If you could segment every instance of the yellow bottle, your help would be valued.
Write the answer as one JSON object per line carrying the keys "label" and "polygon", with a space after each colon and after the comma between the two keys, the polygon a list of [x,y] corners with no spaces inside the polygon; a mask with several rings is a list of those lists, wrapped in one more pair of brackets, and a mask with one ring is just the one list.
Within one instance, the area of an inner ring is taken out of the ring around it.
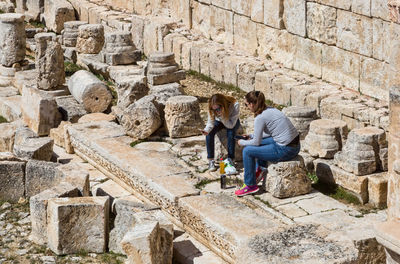
{"label": "yellow bottle", "polygon": [[225,163],[224,163],[222,158],[221,157],[219,165],[220,167],[219,166],[220,174],[224,174],[225,172]]}

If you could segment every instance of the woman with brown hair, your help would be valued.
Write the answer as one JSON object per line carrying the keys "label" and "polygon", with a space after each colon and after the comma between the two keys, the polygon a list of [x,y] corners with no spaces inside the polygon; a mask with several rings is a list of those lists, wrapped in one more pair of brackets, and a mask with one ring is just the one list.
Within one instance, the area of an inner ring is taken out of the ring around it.
{"label": "woman with brown hair", "polygon": [[[282,112],[275,108],[266,106],[265,99],[263,92],[253,91],[246,94],[246,106],[253,112],[255,117],[254,124],[254,134],[250,136],[245,140],[239,140],[239,145],[244,146],[243,153],[244,177],[244,186],[235,192],[238,197],[257,192],[259,189],[257,184],[262,180],[266,171],[266,165],[268,161],[275,162],[291,160],[299,153],[300,147],[299,136],[298,132],[291,122]],[[264,166],[264,170],[260,169]]]}
{"label": "woman with brown hair", "polygon": [[240,125],[239,116],[239,111],[240,107],[239,104],[233,97],[220,94],[214,94],[209,98],[208,103],[209,108],[208,111],[208,121],[205,128],[202,132],[206,137],[207,155],[209,162],[209,170],[215,172],[216,168],[214,160],[215,144],[215,134],[219,131],[225,128],[227,132],[227,139],[228,159],[233,167],[233,163],[235,152],[235,139],[236,131]]}

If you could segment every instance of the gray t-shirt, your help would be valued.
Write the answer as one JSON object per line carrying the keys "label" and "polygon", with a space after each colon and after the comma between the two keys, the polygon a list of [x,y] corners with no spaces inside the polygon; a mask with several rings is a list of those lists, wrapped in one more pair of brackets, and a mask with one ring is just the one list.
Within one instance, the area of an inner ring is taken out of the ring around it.
{"label": "gray t-shirt", "polygon": [[[240,110],[240,104],[237,102],[233,103],[235,104],[231,104],[228,111],[229,111],[229,115],[228,119],[225,119],[221,117],[215,117],[215,120],[222,122],[225,127],[229,129],[232,129],[236,124],[239,118]],[[208,132],[208,133],[213,129],[214,125],[214,120],[211,120],[211,118],[209,114],[208,115],[208,119],[205,129],[204,127],[204,131]]]}
{"label": "gray t-shirt", "polygon": [[248,140],[240,140],[241,145],[245,146],[250,145],[260,145],[262,138],[265,137],[271,136],[277,144],[282,145],[286,145],[290,143],[297,135],[298,137],[298,132],[289,119],[280,111],[274,108],[267,108],[260,114],[255,118],[254,123],[254,133],[252,138]]}

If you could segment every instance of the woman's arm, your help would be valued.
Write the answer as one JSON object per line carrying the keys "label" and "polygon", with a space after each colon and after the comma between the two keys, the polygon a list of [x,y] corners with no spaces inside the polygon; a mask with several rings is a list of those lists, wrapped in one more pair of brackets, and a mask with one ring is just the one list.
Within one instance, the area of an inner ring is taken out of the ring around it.
{"label": "woman's arm", "polygon": [[263,132],[265,124],[264,120],[261,117],[260,119],[261,115],[260,115],[256,117],[254,121],[254,129],[253,138],[252,138],[248,140],[239,140],[239,145],[245,146],[249,145],[253,145],[257,146],[260,145],[261,141],[263,137]]}
{"label": "woman's arm", "polygon": [[203,131],[208,133],[213,129],[214,125],[214,120],[211,120],[210,115],[208,112],[208,118],[206,126],[203,130]]}

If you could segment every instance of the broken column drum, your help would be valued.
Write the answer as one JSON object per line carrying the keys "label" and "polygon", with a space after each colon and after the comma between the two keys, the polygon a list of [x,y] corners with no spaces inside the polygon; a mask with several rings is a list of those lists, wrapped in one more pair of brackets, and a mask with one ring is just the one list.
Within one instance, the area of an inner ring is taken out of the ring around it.
{"label": "broken column drum", "polygon": [[85,110],[90,113],[97,112],[102,112],[106,110],[110,104],[112,99],[112,95],[107,86],[94,75],[90,72],[84,70],[80,70],[72,75],[68,83],[68,88],[70,92],[79,103],[83,104]]}
{"label": "broken column drum", "polygon": [[38,74],[37,79],[37,84],[39,89],[46,90],[54,90],[65,83],[65,78],[64,61],[63,52],[61,46],[58,42],[56,38],[56,34],[52,33],[40,33],[35,35],[36,46],[36,53],[35,64]]}
{"label": "broken column drum", "polygon": [[10,13],[6,13],[4,14],[0,14],[0,64],[5,65],[3,66],[11,67],[13,64],[24,60],[25,56],[26,48],[26,40],[24,19],[24,15],[20,14]]}
{"label": "broken column drum", "polygon": [[141,52],[137,50],[132,41],[132,37],[130,32],[114,32],[106,34],[105,39],[105,44],[102,53],[102,61],[110,65],[123,65],[132,64],[136,63],[136,61],[140,60]]}
{"label": "broken column drum", "polygon": [[77,50],[79,53],[90,54],[96,54],[100,52],[104,44],[104,29],[103,25],[99,24],[86,24],[88,25],[83,25],[79,26],[79,30],[78,35],[76,46]]}
{"label": "broken column drum", "polygon": [[179,70],[178,64],[175,62],[173,53],[156,52],[150,55],[149,58],[148,70],[147,75],[149,84],[154,85],[159,85],[176,82],[185,79],[185,73],[183,70]]}
{"label": "broken column drum", "polygon": [[314,108],[310,107],[295,106],[291,106],[283,109],[282,112],[288,117],[299,133],[300,135],[300,139],[304,139],[306,136],[308,132],[309,128],[311,122],[317,118],[316,110]]}
{"label": "broken column drum", "polygon": [[170,137],[174,138],[191,136],[198,135],[200,130],[203,128],[203,124],[202,120],[200,116],[200,110],[199,103],[196,97],[190,96],[175,96],[168,99],[165,109],[165,116],[166,122]]}
{"label": "broken column drum", "polygon": [[79,26],[87,24],[85,21],[69,21],[64,23],[64,31],[62,35],[63,35],[63,45],[67,47],[75,47],[77,43],[77,41],[79,30]]}

